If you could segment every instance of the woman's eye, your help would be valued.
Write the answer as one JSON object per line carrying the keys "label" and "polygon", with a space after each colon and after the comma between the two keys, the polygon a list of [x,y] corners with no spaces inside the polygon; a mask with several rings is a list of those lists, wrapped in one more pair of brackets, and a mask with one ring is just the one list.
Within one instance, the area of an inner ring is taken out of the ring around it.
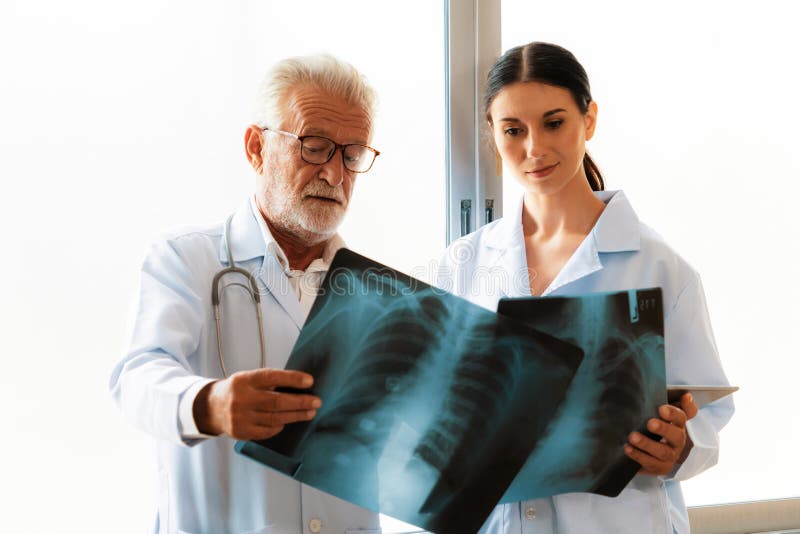
{"label": "woman's eye", "polygon": [[548,129],[554,130],[559,128],[562,124],[563,120],[560,119],[558,120],[547,121],[544,126]]}
{"label": "woman's eye", "polygon": [[521,130],[520,128],[513,127],[511,128],[506,128],[504,131],[505,134],[511,136],[516,136],[520,134]]}

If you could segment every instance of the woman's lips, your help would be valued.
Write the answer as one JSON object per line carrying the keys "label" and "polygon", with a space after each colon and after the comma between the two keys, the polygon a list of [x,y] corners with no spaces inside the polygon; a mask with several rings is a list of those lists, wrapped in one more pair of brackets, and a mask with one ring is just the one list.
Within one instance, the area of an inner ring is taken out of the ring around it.
{"label": "woman's lips", "polygon": [[531,171],[527,171],[526,173],[536,178],[543,178],[548,176],[558,165],[558,163],[555,164],[539,168]]}

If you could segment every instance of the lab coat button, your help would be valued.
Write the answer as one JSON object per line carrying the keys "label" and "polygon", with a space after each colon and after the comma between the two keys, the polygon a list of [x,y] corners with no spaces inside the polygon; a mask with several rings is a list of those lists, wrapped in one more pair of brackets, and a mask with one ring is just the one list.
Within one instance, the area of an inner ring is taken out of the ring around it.
{"label": "lab coat button", "polygon": [[527,520],[532,520],[536,518],[536,511],[534,507],[529,507],[525,509],[525,516]]}
{"label": "lab coat button", "polygon": [[322,527],[322,522],[319,518],[314,518],[309,521],[309,525],[308,526],[311,533],[316,534],[320,532]]}

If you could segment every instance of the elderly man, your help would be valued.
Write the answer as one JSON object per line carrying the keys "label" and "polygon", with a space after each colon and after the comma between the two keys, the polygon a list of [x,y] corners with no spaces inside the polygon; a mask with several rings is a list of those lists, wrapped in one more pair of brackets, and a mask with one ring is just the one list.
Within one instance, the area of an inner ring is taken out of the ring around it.
{"label": "elderly man", "polygon": [[[312,419],[322,400],[310,394],[278,392],[275,388],[307,389],[314,380],[307,374],[283,369],[331,259],[342,243],[336,231],[347,209],[357,173],[369,171],[378,152],[369,146],[372,133],[375,94],[354,68],[328,55],[285,60],[277,65],[264,81],[259,124],[248,127],[245,136],[246,155],[257,174],[255,194],[224,225],[188,230],[168,236],[153,246],[142,267],[139,300],[129,351],[114,369],[109,388],[126,417],[158,440],[159,499],[156,532],[182,532],[299,534],[303,532],[360,533],[380,532],[377,515],[305,486],[233,452],[234,440],[264,439],[280,432],[287,424]],[[233,264],[245,273],[228,273],[215,281],[215,274]],[[211,293],[218,292],[221,312],[216,318]]]}

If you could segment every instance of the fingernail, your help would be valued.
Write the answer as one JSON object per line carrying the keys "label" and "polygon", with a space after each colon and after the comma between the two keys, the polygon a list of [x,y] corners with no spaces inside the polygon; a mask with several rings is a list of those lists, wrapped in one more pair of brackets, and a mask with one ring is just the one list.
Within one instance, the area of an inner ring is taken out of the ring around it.
{"label": "fingernail", "polygon": [[627,445],[625,445],[624,448],[625,453],[629,454],[632,453],[633,449],[631,446]]}
{"label": "fingernail", "polygon": [[313,379],[312,377],[307,375],[306,377],[305,375],[302,381],[302,384],[304,387],[308,387],[312,385],[313,381]]}
{"label": "fingernail", "polygon": [[312,402],[312,408],[319,408],[321,405],[321,400],[319,399],[314,399]]}
{"label": "fingernail", "polygon": [[634,433],[631,437],[631,441],[634,443],[640,443],[642,439],[641,435],[637,433]]}
{"label": "fingernail", "polygon": [[306,413],[307,418],[311,419],[312,418],[316,415],[316,410],[308,410]]}
{"label": "fingernail", "polygon": [[659,430],[660,427],[660,423],[656,421],[653,421],[651,420],[648,425],[648,427],[651,431],[655,431]]}

